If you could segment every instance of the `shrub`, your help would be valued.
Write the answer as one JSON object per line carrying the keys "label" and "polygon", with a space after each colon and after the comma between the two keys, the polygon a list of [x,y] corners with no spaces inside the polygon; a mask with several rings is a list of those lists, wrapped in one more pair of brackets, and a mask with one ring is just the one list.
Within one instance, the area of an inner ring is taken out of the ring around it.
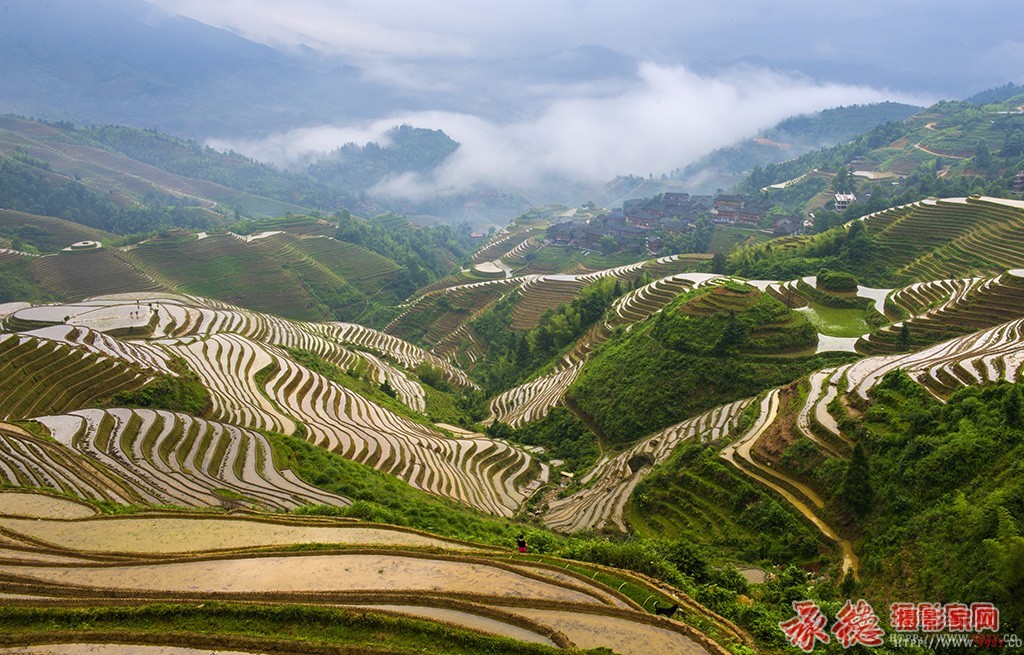
{"label": "shrub", "polygon": [[821,288],[830,291],[847,292],[856,291],[859,284],[858,278],[850,273],[839,271],[834,271],[827,269],[821,269],[818,274],[817,279],[817,285]]}

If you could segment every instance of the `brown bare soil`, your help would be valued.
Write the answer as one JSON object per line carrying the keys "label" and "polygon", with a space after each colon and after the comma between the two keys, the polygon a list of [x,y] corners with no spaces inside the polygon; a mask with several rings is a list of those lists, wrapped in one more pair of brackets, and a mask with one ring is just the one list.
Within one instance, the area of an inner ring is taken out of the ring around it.
{"label": "brown bare soil", "polygon": [[74,519],[92,516],[96,515],[96,510],[84,504],[71,500],[35,493],[12,491],[0,492],[0,515],[15,515],[59,519]]}

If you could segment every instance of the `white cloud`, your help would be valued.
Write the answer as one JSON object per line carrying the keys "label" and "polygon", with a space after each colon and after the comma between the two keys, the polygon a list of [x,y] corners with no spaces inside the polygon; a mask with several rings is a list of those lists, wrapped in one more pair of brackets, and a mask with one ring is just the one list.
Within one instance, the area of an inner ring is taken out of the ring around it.
{"label": "white cloud", "polygon": [[711,150],[751,136],[787,117],[828,107],[893,99],[894,94],[863,87],[821,84],[760,69],[738,69],[718,77],[702,77],[684,68],[646,63],[639,68],[639,85],[616,96],[592,97],[580,95],[555,98],[531,119],[498,124],[468,114],[448,112],[415,112],[392,116],[358,126],[328,126],[290,131],[259,142],[211,142],[216,148],[229,146],[245,154],[282,164],[304,162],[314,153],[326,153],[344,143],[377,140],[389,128],[404,123],[424,128],[441,129],[462,145],[432,177],[405,175],[382,184],[378,192],[414,196],[464,189],[483,183],[502,188],[538,188],[553,180],[600,183],[622,174],[659,174],[684,165]]}

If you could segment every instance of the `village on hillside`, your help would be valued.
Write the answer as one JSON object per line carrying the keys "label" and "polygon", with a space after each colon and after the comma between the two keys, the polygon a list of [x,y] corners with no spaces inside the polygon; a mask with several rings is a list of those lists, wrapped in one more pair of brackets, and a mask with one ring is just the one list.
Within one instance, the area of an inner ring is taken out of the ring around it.
{"label": "village on hillside", "polygon": [[[772,212],[776,204],[766,198],[732,194],[702,195],[674,192],[667,192],[651,198],[632,199],[624,202],[622,207],[589,219],[567,219],[546,229],[546,242],[551,245],[573,247],[588,251],[616,252],[623,251],[656,255],[662,253],[667,239],[692,232],[702,219],[714,225],[735,225],[763,231],[770,236],[788,236],[801,233],[813,226],[810,220],[795,216]],[[856,199],[851,195],[843,198],[845,207]]]}

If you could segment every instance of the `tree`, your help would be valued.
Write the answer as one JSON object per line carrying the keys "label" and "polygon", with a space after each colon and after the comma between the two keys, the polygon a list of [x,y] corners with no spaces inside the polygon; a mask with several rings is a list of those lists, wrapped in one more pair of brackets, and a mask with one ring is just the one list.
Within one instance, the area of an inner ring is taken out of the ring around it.
{"label": "tree", "polygon": [[986,171],[992,166],[992,157],[986,139],[979,139],[975,148],[975,153],[973,159],[975,166],[979,169]]}
{"label": "tree", "polygon": [[726,274],[726,257],[723,253],[719,252],[714,254],[712,261],[711,273]]}
{"label": "tree", "polygon": [[1007,425],[1014,428],[1020,428],[1024,427],[1024,394],[1020,385],[1013,385],[1007,393],[1004,399],[1004,408]]}
{"label": "tree", "polygon": [[854,181],[849,169],[845,166],[841,166],[833,179],[833,190],[837,193],[841,193],[845,194],[854,192]]}
{"label": "tree", "polygon": [[619,244],[617,242],[611,235],[603,235],[600,240],[600,247],[602,254],[607,255],[611,254],[617,249]]}
{"label": "tree", "polygon": [[735,312],[730,311],[728,321],[724,329],[720,338],[713,349],[716,354],[731,354],[740,348],[746,340],[747,333],[746,326],[740,321]]}
{"label": "tree", "polygon": [[1017,128],[1008,134],[1005,139],[1002,147],[999,154],[1004,157],[1016,157],[1024,154],[1024,130]]}
{"label": "tree", "polygon": [[903,352],[909,350],[911,343],[911,334],[909,326],[906,322],[903,322],[895,343],[897,350]]}
{"label": "tree", "polygon": [[862,444],[859,440],[854,447],[851,459],[848,465],[840,490],[841,497],[858,517],[862,517],[870,511],[874,500],[874,494],[870,479],[870,469],[868,459]]}

